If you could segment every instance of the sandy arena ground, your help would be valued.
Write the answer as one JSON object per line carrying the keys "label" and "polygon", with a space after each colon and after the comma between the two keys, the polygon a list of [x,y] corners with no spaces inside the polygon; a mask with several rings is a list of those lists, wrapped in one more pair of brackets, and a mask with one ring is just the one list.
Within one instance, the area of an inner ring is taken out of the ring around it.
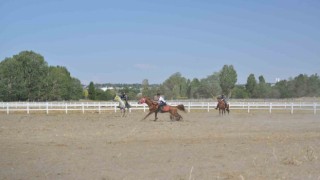
{"label": "sandy arena ground", "polygon": [[217,111],[207,112],[180,113],[185,119],[179,122],[169,120],[169,114],[160,114],[158,121],[154,122],[152,114],[148,119],[141,121],[146,113],[142,112],[131,112],[127,118],[121,118],[119,113],[105,112],[101,114],[94,113],[50,114],[0,114],[0,180],[36,179],[95,179],[99,180],[120,179],[132,180],[141,179],[175,180],[208,179],[291,179],[305,179],[320,180],[320,114],[315,115],[311,112],[297,112],[293,114],[286,112],[274,112],[270,114],[266,112],[232,112],[229,116],[219,117]]}

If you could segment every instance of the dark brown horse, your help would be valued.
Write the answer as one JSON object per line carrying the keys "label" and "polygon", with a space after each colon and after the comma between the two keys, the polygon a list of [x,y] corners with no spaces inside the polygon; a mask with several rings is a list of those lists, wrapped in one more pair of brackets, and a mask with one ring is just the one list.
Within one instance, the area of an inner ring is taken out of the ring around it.
{"label": "dark brown horse", "polygon": [[[181,115],[178,112],[178,110],[184,111],[185,113],[185,108],[183,104],[180,104],[176,106],[171,106],[167,105],[163,106],[161,111],[159,112],[164,113],[169,112],[170,114],[170,119],[173,120],[174,118],[178,121],[181,119],[183,119]],[[148,97],[142,97],[139,101],[138,103],[141,104],[145,103],[147,104],[149,108],[149,113],[142,119],[146,119],[150,114],[155,113],[155,121],[158,119],[157,116],[159,104],[156,102],[152,100]]]}
{"label": "dark brown horse", "polygon": [[224,115],[226,112],[227,111],[229,115],[229,104],[226,104],[224,100],[222,99],[218,99],[217,98],[218,102],[219,115]]}

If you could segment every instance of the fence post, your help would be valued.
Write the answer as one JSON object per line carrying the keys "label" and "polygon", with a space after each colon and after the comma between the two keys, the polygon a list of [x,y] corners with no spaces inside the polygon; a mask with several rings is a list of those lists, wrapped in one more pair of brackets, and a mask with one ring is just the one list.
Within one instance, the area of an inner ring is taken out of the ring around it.
{"label": "fence post", "polygon": [[270,103],[269,108],[269,112],[271,115],[272,109],[272,103]]}
{"label": "fence post", "polygon": [[210,110],[210,106],[208,102],[207,110],[209,113]]}
{"label": "fence post", "polygon": [[317,103],[314,103],[314,116],[316,114],[317,108]]}
{"label": "fence post", "polygon": [[291,114],[293,114],[293,103],[291,103]]}
{"label": "fence post", "polygon": [[27,114],[29,114],[29,102],[27,102]]}
{"label": "fence post", "polygon": [[[49,114],[48,106],[48,102],[46,102],[46,113]],[[39,104],[39,106],[40,106],[40,105]]]}
{"label": "fence post", "polygon": [[188,112],[190,112],[191,104],[191,102],[189,102],[188,105]]}
{"label": "fence post", "polygon": [[67,115],[68,112],[68,104],[66,102],[65,107],[65,111]]}
{"label": "fence post", "polygon": [[114,111],[117,112],[117,108],[115,104],[114,107]]}
{"label": "fence post", "polygon": [[101,114],[101,106],[100,101],[98,105],[99,114]]}
{"label": "fence post", "polygon": [[82,103],[82,112],[84,115],[84,103]]}
{"label": "fence post", "polygon": [[248,113],[250,113],[250,104],[248,102]]}
{"label": "fence post", "polygon": [[9,103],[7,103],[7,114],[9,114]]}

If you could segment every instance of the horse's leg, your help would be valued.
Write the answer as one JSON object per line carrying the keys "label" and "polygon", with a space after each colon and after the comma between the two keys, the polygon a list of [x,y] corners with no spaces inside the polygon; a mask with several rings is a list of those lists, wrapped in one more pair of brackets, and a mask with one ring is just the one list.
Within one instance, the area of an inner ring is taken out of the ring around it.
{"label": "horse's leg", "polygon": [[127,115],[127,112],[125,107],[124,109],[124,117],[128,116]]}
{"label": "horse's leg", "polygon": [[183,117],[178,113],[177,109],[174,109],[173,112],[172,112],[176,120],[178,121]]}
{"label": "horse's leg", "polygon": [[180,121],[180,120],[182,117],[177,111],[176,116],[176,120],[179,121]]}
{"label": "horse's leg", "polygon": [[229,115],[230,110],[229,109],[229,105],[227,105],[227,109],[226,109]]}
{"label": "horse's leg", "polygon": [[121,109],[122,115],[121,117],[124,117],[125,113],[125,109]]}
{"label": "horse's leg", "polygon": [[143,120],[147,118],[147,117],[153,113],[155,113],[153,111],[149,111],[149,112],[143,119]]}
{"label": "horse's leg", "polygon": [[[126,116],[128,116],[129,111],[130,113],[130,108],[127,108],[127,112]],[[130,106],[130,105],[129,104],[129,106]]]}
{"label": "horse's leg", "polygon": [[156,109],[155,114],[155,120],[153,121],[156,121],[158,119],[157,116],[158,111]]}
{"label": "horse's leg", "polygon": [[174,120],[174,119],[176,116],[174,111],[171,110],[169,111],[170,115],[170,120]]}

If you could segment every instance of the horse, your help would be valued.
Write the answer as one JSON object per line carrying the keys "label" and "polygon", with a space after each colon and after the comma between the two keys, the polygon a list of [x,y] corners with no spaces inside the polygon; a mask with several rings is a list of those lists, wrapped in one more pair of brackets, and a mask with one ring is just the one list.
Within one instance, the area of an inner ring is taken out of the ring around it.
{"label": "horse", "polygon": [[[180,110],[184,112],[186,112],[185,108],[183,104],[178,104],[180,105],[174,106],[166,105],[162,107],[161,111],[159,112],[164,113],[169,112],[170,114],[170,118],[172,121],[175,117],[175,120],[180,121],[178,120],[183,119],[181,115],[178,112],[178,110]],[[147,104],[149,108],[149,112],[143,119],[143,120],[147,118],[147,117],[153,113],[155,113],[155,121],[158,119],[157,116],[159,104],[156,102],[152,100],[148,97],[143,97],[139,100],[138,104],[142,104],[145,103]]]}
{"label": "horse", "polygon": [[129,111],[130,105],[127,103],[123,102],[121,98],[117,95],[116,95],[114,99],[115,101],[119,102],[119,106],[118,107],[117,105],[118,109],[119,107],[122,113],[121,117],[125,117],[126,115],[126,107]]}
{"label": "horse", "polygon": [[219,111],[219,115],[223,115],[227,112],[226,111],[228,112],[228,115],[230,110],[229,109],[229,104],[225,103],[226,102],[222,99],[217,99],[218,101],[218,106],[217,104]]}

